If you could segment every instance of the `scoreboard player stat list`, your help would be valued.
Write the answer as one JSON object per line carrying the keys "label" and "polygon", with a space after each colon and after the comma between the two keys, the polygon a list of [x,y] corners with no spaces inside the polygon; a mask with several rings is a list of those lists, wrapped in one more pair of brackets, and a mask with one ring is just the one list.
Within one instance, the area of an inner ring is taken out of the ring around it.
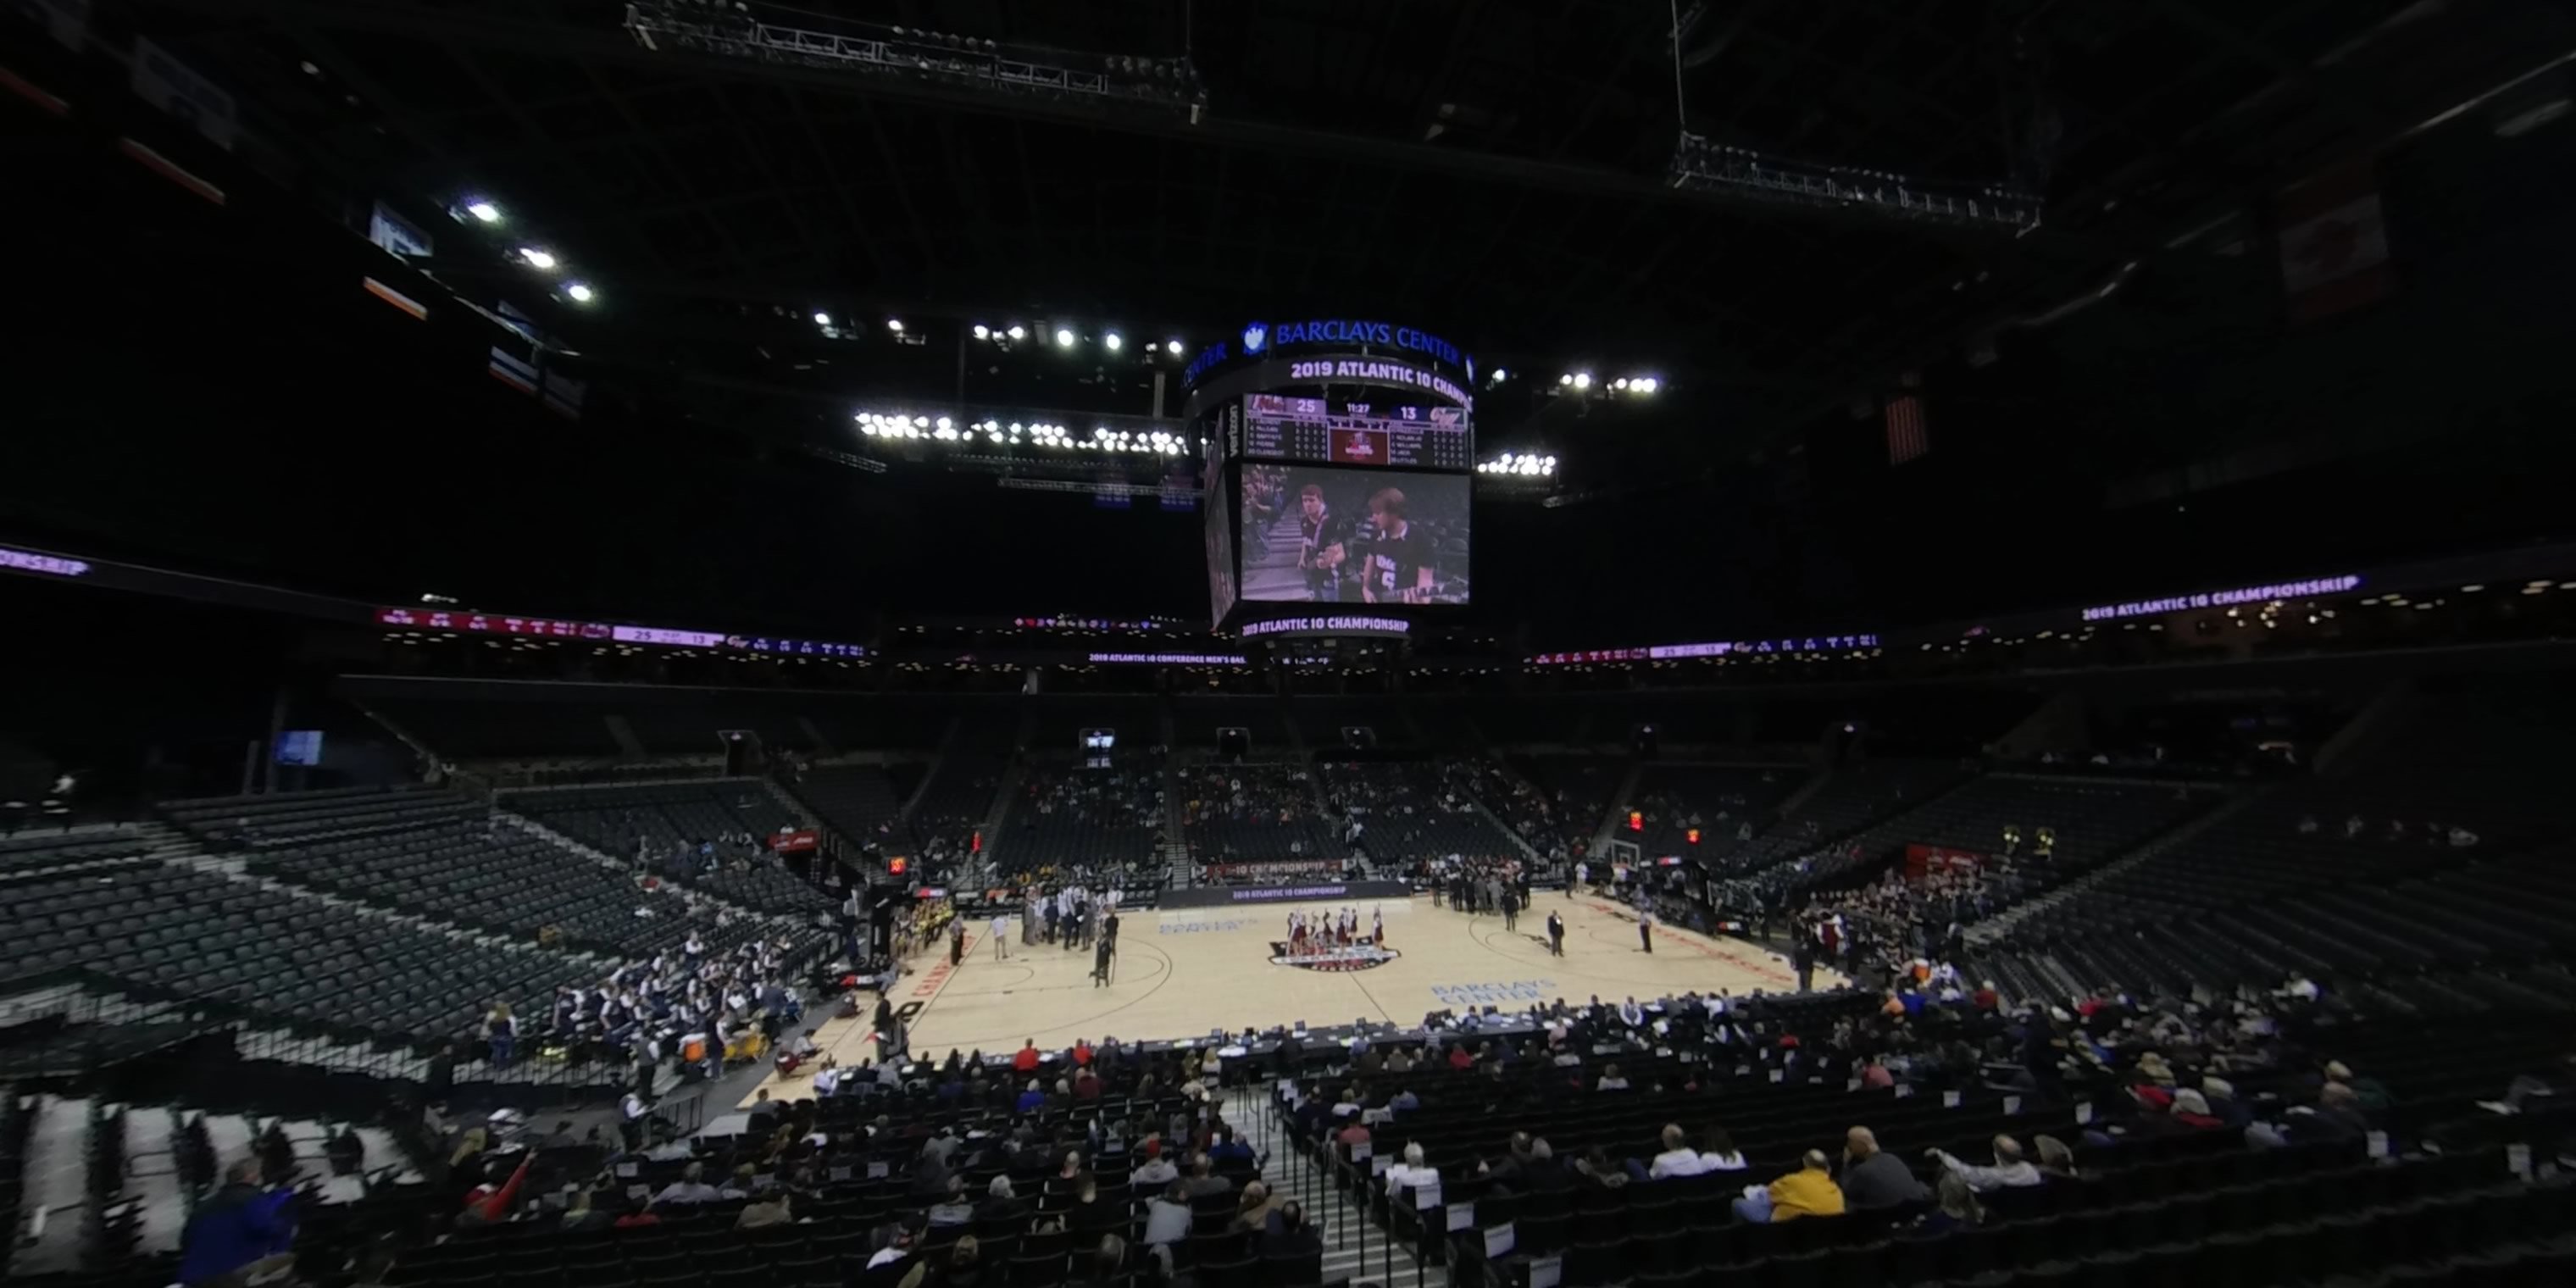
{"label": "scoreboard player stat list", "polygon": [[1321,463],[1471,471],[1474,467],[1472,429],[1455,408],[1398,406],[1380,408],[1364,403],[1332,403],[1323,399],[1254,393],[1245,399],[1244,454],[1250,457]]}

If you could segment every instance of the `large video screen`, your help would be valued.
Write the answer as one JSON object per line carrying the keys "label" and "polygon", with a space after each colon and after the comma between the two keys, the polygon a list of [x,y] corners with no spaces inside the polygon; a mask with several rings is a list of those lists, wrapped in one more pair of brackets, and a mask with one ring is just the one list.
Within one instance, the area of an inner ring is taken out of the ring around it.
{"label": "large video screen", "polygon": [[1241,463],[1240,596],[1248,601],[1463,605],[1469,601],[1471,479],[1467,476],[1406,474],[1360,469]]}
{"label": "large video screen", "polygon": [[1211,435],[1202,502],[1204,517],[1205,551],[1213,627],[1221,627],[1237,598],[1233,517],[1223,492],[1225,478],[1221,444]]}

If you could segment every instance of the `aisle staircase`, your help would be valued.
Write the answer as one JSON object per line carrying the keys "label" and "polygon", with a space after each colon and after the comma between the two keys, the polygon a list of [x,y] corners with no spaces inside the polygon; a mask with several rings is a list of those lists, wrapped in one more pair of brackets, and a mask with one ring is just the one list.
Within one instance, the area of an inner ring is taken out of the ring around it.
{"label": "aisle staircase", "polygon": [[1418,1284],[1423,1288],[1447,1288],[1447,1267],[1418,1260],[1407,1244],[1389,1240],[1386,1229],[1371,1220],[1362,1206],[1335,1188],[1332,1177],[1295,1148],[1288,1136],[1286,1119],[1275,1113],[1271,1085],[1258,1077],[1248,1086],[1230,1089],[1227,1121],[1237,1127],[1262,1161],[1261,1174],[1274,1194],[1284,1193],[1302,1204],[1309,1220],[1324,1241],[1320,1283],[1380,1284],[1395,1288]]}

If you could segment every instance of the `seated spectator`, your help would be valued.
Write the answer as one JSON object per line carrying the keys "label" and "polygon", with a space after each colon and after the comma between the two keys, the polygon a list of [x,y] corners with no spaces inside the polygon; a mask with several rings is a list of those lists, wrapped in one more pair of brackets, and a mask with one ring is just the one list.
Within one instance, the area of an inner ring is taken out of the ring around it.
{"label": "seated spectator", "polygon": [[1180,1183],[1187,1198],[1191,1199],[1218,1194],[1231,1194],[1235,1188],[1233,1182],[1226,1177],[1214,1174],[1212,1160],[1205,1154],[1193,1156],[1188,1177]]}
{"label": "seated spectator", "polygon": [[1248,1167],[1257,1165],[1257,1158],[1251,1147],[1240,1138],[1231,1127],[1220,1126],[1213,1134],[1208,1151],[1209,1158],[1220,1167],[1237,1164]]}
{"label": "seated spectator", "polygon": [[1273,1197],[1264,1183],[1258,1180],[1247,1183],[1240,1197],[1235,1218],[1230,1228],[1236,1231],[1258,1233],[1266,1231],[1272,1215],[1284,1201],[1284,1196]]}
{"label": "seated spectator", "polygon": [[1945,1171],[1937,1188],[1935,1208],[1918,1219],[1908,1227],[1913,1232],[1925,1235],[1940,1235],[1976,1226],[1984,1222],[1985,1212],[1974,1191],[1956,1171]]}
{"label": "seated spectator", "polygon": [[1176,1243],[1189,1238],[1194,1219],[1190,1199],[1183,1182],[1175,1181],[1148,1202],[1144,1242],[1148,1247]]}
{"label": "seated spectator", "polygon": [[1072,1203],[1065,1209],[1064,1224],[1070,1230],[1086,1232],[1127,1227],[1129,1216],[1124,1205],[1105,1202],[1100,1199],[1096,1182],[1086,1175],[1074,1186]]}
{"label": "seated spectator", "polygon": [[1646,1170],[1648,1179],[1657,1180],[1698,1175],[1707,1170],[1698,1152],[1688,1147],[1686,1134],[1678,1124],[1667,1124],[1660,1133],[1663,1151],[1656,1156]]}
{"label": "seated spectator", "polygon": [[1179,1169],[1164,1153],[1161,1139],[1156,1135],[1145,1139],[1141,1150],[1147,1161],[1136,1166],[1130,1173],[1130,1184],[1141,1191],[1161,1186],[1179,1178]]}
{"label": "seated spectator", "polygon": [[1840,1183],[1848,1208],[1857,1211],[1881,1211],[1924,1201],[1929,1194],[1902,1161],[1880,1149],[1870,1128],[1856,1126],[1847,1131],[1844,1164]]}
{"label": "seated spectator", "polygon": [[2357,1105],[2364,1114],[2376,1115],[2384,1112],[2395,1104],[2395,1097],[2380,1080],[2366,1076],[2356,1077],[2350,1067],[2341,1061],[2333,1061],[2326,1064],[2323,1071],[2327,1080],[2349,1086],[2355,1094]]}
{"label": "seated spectator", "polygon": [[1260,1244],[1261,1253],[1266,1257],[1292,1257],[1319,1254],[1322,1249],[1320,1235],[1306,1222],[1304,1210],[1299,1203],[1291,1201],[1282,1205],[1273,1215]]}
{"label": "seated spectator", "polygon": [[2071,1148],[2061,1140],[2051,1135],[2042,1135],[2035,1138],[2037,1161],[2036,1166],[2045,1179],[2074,1179],[2079,1175]]}
{"label": "seated spectator", "polygon": [[1723,1128],[1713,1125],[1704,1131],[1699,1158],[1702,1172],[1747,1170],[1748,1162],[1733,1144],[1730,1136]]}
{"label": "seated spectator", "polygon": [[1438,1170],[1425,1165],[1425,1152],[1419,1143],[1409,1143],[1404,1148],[1401,1161],[1390,1166],[1384,1174],[1389,1190],[1407,1189],[1438,1182]]}
{"label": "seated spectator", "polygon": [[1626,1171],[1612,1162],[1604,1148],[1596,1145],[1590,1148],[1575,1164],[1575,1172],[1578,1178],[1588,1181],[1604,1189],[1620,1189],[1630,1183],[1631,1177]]}
{"label": "seated spectator", "polygon": [[1127,1245],[1124,1239],[1114,1234],[1103,1234],[1089,1256],[1076,1257],[1071,1276],[1065,1281],[1069,1288],[1104,1288],[1125,1282]]}
{"label": "seated spectator", "polygon": [[2224,1126],[2223,1122],[2212,1113],[2210,1104],[2199,1090],[2185,1088],[2175,1092],[2169,1117],[2176,1123],[2191,1130],[2213,1130]]}
{"label": "seated spectator", "polygon": [[591,1185],[581,1185],[574,1188],[559,1226],[565,1232],[582,1232],[612,1228],[615,1222],[615,1215],[596,1206],[597,1190]]}
{"label": "seated spectator", "polygon": [[737,1229],[751,1229],[794,1223],[788,1196],[782,1191],[771,1189],[765,1191],[738,1213],[735,1224]]}
{"label": "seated spectator", "polygon": [[985,1281],[981,1257],[980,1239],[970,1233],[960,1237],[950,1251],[940,1277],[941,1288],[979,1288]]}
{"label": "seated spectator", "polygon": [[1982,1193],[2004,1188],[2021,1188],[2042,1185],[2045,1180],[2036,1167],[2026,1160],[2017,1141],[2008,1136],[1997,1136],[1992,1144],[1994,1161],[1992,1166],[1970,1165],[1941,1150],[1928,1151],[1928,1155],[1959,1176],[1974,1191]]}
{"label": "seated spectator", "polygon": [[989,1185],[987,1199],[976,1208],[974,1215],[977,1224],[997,1227],[1013,1225],[1025,1221],[1030,1213],[1027,1202],[1017,1197],[1010,1176],[997,1174]]}
{"label": "seated spectator", "polygon": [[975,1219],[975,1208],[966,1196],[966,1178],[961,1174],[953,1173],[948,1177],[946,1193],[926,1210],[928,1222],[934,1227],[961,1226],[969,1224]]}
{"label": "seated spectator", "polygon": [[1574,1188],[1574,1177],[1565,1170],[1565,1164],[1556,1161],[1556,1152],[1543,1140],[1530,1141],[1529,1161],[1521,1166],[1518,1176],[1520,1187],[1537,1194],[1559,1194]]}
{"label": "seated spectator", "polygon": [[1597,1085],[1597,1090],[1606,1091],[1624,1091],[1630,1088],[1629,1081],[1623,1075],[1618,1064],[1606,1064]]}
{"label": "seated spectator", "polygon": [[1811,1216],[1841,1216],[1845,1211],[1845,1197],[1830,1175],[1830,1161],[1822,1150],[1810,1150],[1803,1156],[1801,1168],[1733,1201],[1732,1207],[1740,1218],[1750,1222],[1771,1223]]}
{"label": "seated spectator", "polygon": [[1355,1107],[1342,1116],[1344,1125],[1335,1135],[1335,1141],[1346,1148],[1369,1143],[1372,1138],[1371,1129],[1364,1124],[1361,1111]]}
{"label": "seated spectator", "polygon": [[681,1204],[698,1204],[716,1202],[720,1197],[716,1187],[704,1181],[704,1163],[692,1161],[684,1168],[680,1177],[654,1197],[653,1202],[660,1205]]}
{"label": "seated spectator", "polygon": [[[2347,1084],[2329,1081],[2320,1091],[2316,1106],[2291,1108],[2277,1127],[2268,1128],[2262,1123],[2248,1129],[2249,1136],[2261,1143],[2278,1144],[2284,1140],[2295,1143],[2362,1140],[2372,1128],[2368,1116],[2361,1110],[2357,1093]],[[2266,1141],[2259,1134],[2268,1130],[2274,1134]]]}

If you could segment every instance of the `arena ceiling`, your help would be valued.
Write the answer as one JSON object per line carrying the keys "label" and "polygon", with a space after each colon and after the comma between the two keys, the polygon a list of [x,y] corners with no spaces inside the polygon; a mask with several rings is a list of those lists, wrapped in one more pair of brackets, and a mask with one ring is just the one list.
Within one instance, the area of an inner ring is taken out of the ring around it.
{"label": "arena ceiling", "polygon": [[[130,7],[239,88],[248,120],[320,167],[427,199],[489,193],[580,261],[616,304],[565,325],[583,347],[742,374],[819,340],[801,321],[816,304],[938,318],[1070,314],[1206,338],[1236,319],[1309,312],[1408,318],[1455,336],[1495,365],[1612,364],[1744,392],[1749,430],[1773,429],[2000,323],[2080,296],[2141,256],[2178,253],[2326,163],[2366,153],[2566,44],[2563,19],[2535,0],[1702,0],[1396,3],[1392,0],[821,0],[759,9],[771,21],[889,23],[1094,55],[1189,59],[1206,93],[1200,112],[1122,108],[643,46],[621,27],[627,6],[608,0],[145,0]],[[2047,220],[2029,232],[1906,221],[1874,212],[1676,190],[1665,180],[1685,104],[1690,128],[1721,143],[1822,163],[1974,182],[2016,181],[2045,196]],[[488,257],[452,254],[436,266],[457,275],[508,273]]]}

